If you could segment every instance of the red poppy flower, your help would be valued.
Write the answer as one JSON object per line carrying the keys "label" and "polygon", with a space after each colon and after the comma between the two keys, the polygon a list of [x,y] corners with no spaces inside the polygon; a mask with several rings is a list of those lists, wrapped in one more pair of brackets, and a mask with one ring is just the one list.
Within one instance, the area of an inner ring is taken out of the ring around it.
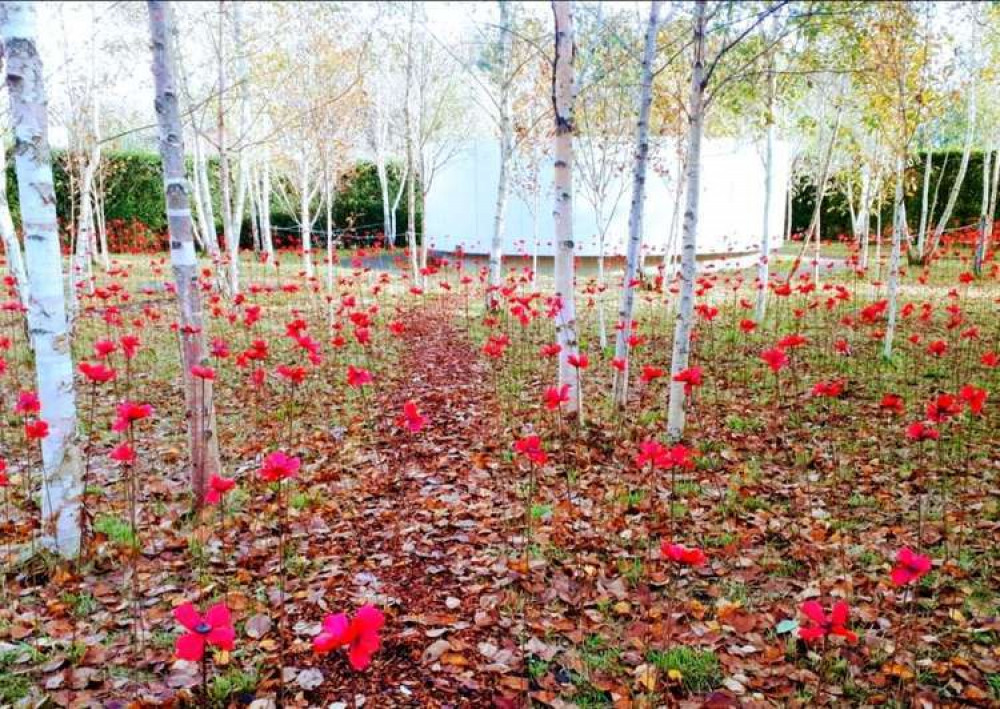
{"label": "red poppy flower", "polygon": [[762,352],[760,356],[761,360],[765,362],[771,369],[774,373],[778,373],[782,369],[787,366],[789,362],[789,357],[781,347],[775,347]]}
{"label": "red poppy flower", "polygon": [[989,394],[987,390],[970,385],[964,385],[959,393],[959,398],[968,405],[970,413],[974,415],[981,415]]}
{"label": "red poppy flower", "polygon": [[845,602],[841,601],[834,604],[828,617],[820,603],[811,600],[802,604],[800,610],[812,624],[801,626],[798,631],[799,637],[808,642],[814,641],[830,635],[837,635],[843,637],[849,642],[857,641],[857,635],[845,627],[849,614],[849,607]]}
{"label": "red poppy flower", "polygon": [[564,384],[560,387],[552,386],[547,388],[544,393],[544,401],[546,409],[553,411],[559,409],[561,405],[570,401],[570,397],[569,392],[570,388],[570,384]]}
{"label": "red poppy flower", "polygon": [[891,573],[892,583],[897,586],[903,586],[918,580],[930,571],[932,563],[930,557],[915,553],[908,546],[897,551],[896,564]]}
{"label": "red poppy flower", "polygon": [[113,380],[116,376],[116,371],[108,367],[102,363],[94,364],[87,362],[82,362],[77,369],[90,381],[96,383],[105,383]]}
{"label": "red poppy flower", "polygon": [[134,464],[136,457],[136,453],[132,447],[127,443],[124,442],[113,448],[110,454],[110,458],[124,465],[129,465]]}
{"label": "red poppy flower", "polygon": [[13,412],[25,416],[39,413],[40,409],[40,401],[36,393],[28,391],[23,391],[19,393]]}
{"label": "red poppy flower", "polygon": [[902,397],[896,394],[890,393],[886,393],[883,397],[880,403],[880,408],[897,414],[901,414],[905,413],[905,405]]}
{"label": "red poppy flower", "polygon": [[205,380],[215,380],[215,371],[212,367],[201,365],[193,365],[191,368],[191,373],[194,377]]}
{"label": "red poppy flower", "polygon": [[180,659],[196,662],[202,659],[207,644],[223,650],[232,650],[234,646],[235,634],[228,608],[222,603],[214,605],[202,616],[190,601],[174,609],[174,618],[189,632],[176,639],[175,654]]}
{"label": "red poppy flower", "polygon": [[582,370],[586,369],[589,365],[589,360],[586,354],[582,353],[578,355],[569,354],[567,357],[567,362],[575,368]]}
{"label": "red poppy flower", "polygon": [[796,333],[782,338],[778,341],[777,346],[782,349],[792,349],[803,346],[808,343],[808,339],[800,334]]}
{"label": "red poppy flower", "polygon": [[408,430],[410,433],[418,433],[425,425],[428,419],[420,413],[415,402],[411,400],[404,402],[402,415],[397,420],[397,425]]}
{"label": "red poppy flower", "polygon": [[275,371],[278,376],[293,385],[299,385],[303,383],[307,373],[304,367],[300,366],[295,366],[282,364],[277,366]]}
{"label": "red poppy flower", "polygon": [[947,342],[943,340],[935,340],[930,343],[927,348],[927,352],[933,356],[938,357],[942,357],[946,352],[948,348]]}
{"label": "red poppy flower", "polygon": [[361,368],[357,368],[352,365],[348,365],[347,372],[347,379],[348,385],[352,388],[360,388],[373,382],[373,376],[367,369]]}
{"label": "red poppy flower", "polygon": [[843,392],[844,388],[844,384],[842,380],[835,380],[828,382],[818,382],[812,387],[812,396],[831,398],[838,398]]}
{"label": "red poppy flower", "polygon": [[119,341],[124,355],[126,359],[133,359],[137,353],[141,343],[139,336],[132,334],[122,335]]}
{"label": "red poppy flower", "polygon": [[664,376],[665,372],[663,368],[650,365],[644,365],[641,370],[640,379],[641,382],[648,384]]}
{"label": "red poppy flower", "polygon": [[940,433],[936,428],[921,421],[917,421],[909,425],[906,430],[906,437],[911,440],[918,442],[929,440],[938,440],[940,437]]}
{"label": "red poppy flower", "polygon": [[372,656],[380,647],[379,631],[384,625],[384,616],[375,606],[365,605],[358,610],[353,619],[349,619],[345,613],[329,615],[324,619],[321,632],[314,640],[314,650],[319,654],[325,654],[339,647],[349,646],[348,657],[351,667],[357,671],[364,671],[370,664]]}
{"label": "red poppy flower", "polygon": [[301,462],[299,458],[293,456],[289,456],[282,451],[277,451],[270,454],[264,459],[260,472],[261,477],[268,482],[274,482],[296,477],[301,466]]}
{"label": "red poppy flower", "polygon": [[742,319],[739,325],[741,331],[745,333],[749,333],[754,331],[757,327],[757,323],[753,320],[749,319]]}
{"label": "red poppy flower", "polygon": [[225,341],[221,338],[214,338],[211,344],[210,352],[213,357],[220,359],[228,358],[230,354],[229,348]]}
{"label": "red poppy flower", "polygon": [[213,474],[209,482],[209,489],[205,496],[205,503],[211,505],[219,503],[224,495],[235,487],[235,479],[226,478]]}
{"label": "red poppy flower", "polygon": [[929,421],[937,423],[942,422],[962,412],[962,404],[952,394],[940,394],[926,405],[926,417]]}
{"label": "red poppy flower", "polygon": [[540,348],[540,353],[543,357],[550,358],[556,357],[560,353],[562,349],[560,345],[556,343],[544,345]]}
{"label": "red poppy flower", "polygon": [[49,433],[49,425],[46,421],[39,419],[28,421],[24,424],[24,433],[27,439],[32,440],[41,440],[47,437]]}
{"label": "red poppy flower", "polygon": [[665,540],[661,542],[661,556],[675,563],[690,566],[700,566],[706,563],[707,559],[705,554],[701,549],[693,547],[689,548],[679,544],[672,544]]}
{"label": "red poppy flower", "polygon": [[101,339],[94,342],[94,350],[95,356],[99,359],[104,359],[115,351],[115,343],[109,340]]}
{"label": "red poppy flower", "polygon": [[987,368],[995,368],[1000,366],[1000,354],[993,352],[987,352],[981,356],[980,363]]}
{"label": "red poppy flower", "polygon": [[124,432],[136,421],[149,417],[153,414],[153,407],[149,404],[140,404],[130,401],[126,401],[118,405],[117,410],[117,418],[112,426],[112,430],[116,432]]}
{"label": "red poppy flower", "polygon": [[515,451],[526,458],[533,463],[539,465],[544,465],[547,461],[547,455],[541,446],[541,441],[537,435],[530,435],[515,441]]}
{"label": "red poppy flower", "polygon": [[703,384],[702,367],[690,367],[673,376],[673,381],[684,383],[684,391],[686,395],[690,394],[694,388]]}

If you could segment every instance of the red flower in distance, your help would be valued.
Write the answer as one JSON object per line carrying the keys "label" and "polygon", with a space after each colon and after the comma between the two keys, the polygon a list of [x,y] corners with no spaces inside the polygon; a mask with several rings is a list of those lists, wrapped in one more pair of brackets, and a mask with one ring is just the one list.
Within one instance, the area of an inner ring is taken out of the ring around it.
{"label": "red flower in distance", "polygon": [[684,391],[685,395],[690,395],[694,387],[703,385],[702,367],[690,367],[680,372],[673,377],[673,381],[684,383]]}
{"label": "red flower in distance", "polygon": [[116,432],[124,432],[136,421],[144,419],[153,414],[153,407],[149,404],[141,404],[129,401],[125,401],[117,406],[117,417],[112,426],[112,430]]}
{"label": "red flower in distance", "polygon": [[301,462],[299,458],[293,456],[289,456],[282,451],[277,451],[270,454],[264,459],[260,472],[261,477],[268,482],[274,482],[296,477],[301,466]]}
{"label": "red flower in distance", "polygon": [[357,368],[352,365],[348,365],[347,372],[347,379],[348,385],[352,388],[360,388],[373,382],[373,376],[367,369],[361,368]]}
{"label": "red flower in distance", "polygon": [[188,632],[178,638],[175,645],[175,654],[180,659],[196,662],[202,659],[207,644],[223,650],[233,650],[235,635],[228,607],[221,603],[214,605],[202,616],[196,609],[193,604],[189,602],[175,608],[173,613],[175,618]]}
{"label": "red flower in distance", "polygon": [[880,409],[887,410],[899,415],[905,413],[905,405],[902,397],[896,394],[890,393],[886,393],[883,397],[880,403]]}
{"label": "red flower in distance", "polygon": [[35,392],[27,391],[20,391],[13,411],[24,416],[40,413],[40,400]]}
{"label": "red flower in distance", "polygon": [[360,607],[352,620],[344,613],[328,615],[323,621],[322,630],[313,641],[314,649],[318,654],[324,654],[341,647],[348,646],[348,657],[351,667],[357,671],[364,671],[370,664],[372,656],[380,647],[380,639],[379,632],[385,623],[384,615],[371,604]]}
{"label": "red flower in distance", "polygon": [[29,421],[24,424],[24,432],[27,439],[32,440],[41,440],[47,437],[49,433],[49,425],[46,421],[39,419]]}
{"label": "red flower in distance", "polygon": [[92,364],[88,362],[82,362],[77,369],[90,381],[94,383],[105,383],[113,380],[116,376],[116,371],[108,367],[102,363]]}
{"label": "red flower in distance", "polygon": [[133,465],[136,459],[136,453],[132,447],[127,443],[124,442],[113,448],[110,454],[111,459],[116,461],[124,465]]}
{"label": "red flower in distance", "polygon": [[661,542],[661,556],[675,563],[690,566],[700,566],[706,563],[707,559],[705,554],[701,549],[693,547],[689,548],[679,544],[672,544],[665,540]]}
{"label": "red flower in distance", "polygon": [[582,353],[578,355],[569,354],[567,357],[567,362],[572,366],[580,370],[586,369],[589,365],[589,360],[586,354]]}
{"label": "red flower in distance", "polygon": [[524,456],[531,462],[538,465],[544,465],[547,461],[547,455],[541,446],[540,438],[536,435],[530,435],[515,441],[515,451],[519,454]]}
{"label": "red flower in distance", "polygon": [[193,365],[191,368],[191,374],[197,378],[210,381],[215,379],[215,371],[212,367],[201,365]]}
{"label": "red flower in distance", "polygon": [[845,602],[841,601],[834,604],[828,617],[821,604],[816,601],[805,601],[800,608],[801,612],[812,624],[799,627],[799,637],[808,642],[814,641],[830,635],[835,635],[843,637],[849,642],[855,642],[857,638],[856,634],[846,628],[849,614],[849,607]]}
{"label": "red flower in distance", "polygon": [[891,573],[892,583],[897,586],[903,586],[919,580],[930,571],[932,563],[930,557],[915,553],[909,547],[904,547],[897,552],[896,563]]}
{"label": "red flower in distance", "polygon": [[776,375],[782,369],[787,366],[789,362],[789,357],[781,347],[775,347],[762,352],[760,356],[761,360],[765,362]]}
{"label": "red flower in distance", "polygon": [[427,418],[420,413],[416,403],[411,400],[404,402],[402,414],[397,420],[397,425],[408,430],[410,433],[418,433],[426,424]]}
{"label": "red flower in distance", "polygon": [[561,405],[570,401],[570,397],[569,392],[570,388],[570,384],[563,384],[561,387],[551,386],[545,390],[543,399],[546,409],[553,411],[559,409]]}
{"label": "red flower in distance", "polygon": [[235,480],[217,475],[213,474],[209,482],[209,489],[205,496],[205,503],[211,505],[219,503],[224,495],[235,487]]}

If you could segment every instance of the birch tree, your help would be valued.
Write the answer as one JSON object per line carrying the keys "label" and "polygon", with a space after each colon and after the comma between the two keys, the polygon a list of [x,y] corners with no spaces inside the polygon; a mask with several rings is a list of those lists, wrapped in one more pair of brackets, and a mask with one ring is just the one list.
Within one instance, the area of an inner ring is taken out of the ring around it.
{"label": "birch tree", "polygon": [[186,414],[190,447],[192,491],[196,510],[202,506],[210,476],[220,472],[218,444],[216,433],[212,381],[193,377],[191,370],[193,366],[202,364],[205,358],[204,325],[198,280],[198,267],[193,240],[188,181],[185,177],[183,139],[169,30],[169,4],[164,0],[148,0],[148,9],[152,51],[152,70],[155,86],[155,105],[159,135],[159,149],[163,167],[171,261],[176,288],[179,317],[183,373],[186,395]]}
{"label": "birch tree", "polygon": [[499,304],[494,293],[501,285],[504,231],[507,205],[509,193],[510,163],[513,151],[513,135],[511,115],[512,85],[514,78],[512,70],[512,12],[510,0],[499,0],[500,13],[498,70],[499,74],[497,107],[498,111],[499,157],[500,159],[496,203],[489,252],[489,270],[487,304],[491,310]]}
{"label": "birch tree", "polygon": [[81,536],[82,465],[76,438],[76,409],[72,362],[66,312],[66,302],[48,135],[44,73],[37,46],[35,4],[30,2],[2,2],[0,6],[0,32],[2,36],[14,147],[14,156],[22,225],[25,235],[25,259],[28,284],[27,319],[33,347],[41,418],[49,423],[49,434],[42,442],[42,544],[68,558],[78,554]]}
{"label": "birch tree", "polygon": [[7,147],[5,141],[0,141],[0,176],[4,176],[0,181],[0,237],[3,241],[8,269],[15,280],[17,285],[18,297],[24,307],[27,307],[29,290],[27,275],[25,270],[21,245],[12,218],[7,191],[6,171],[7,167]]}
{"label": "birch tree", "polygon": [[652,100],[653,68],[655,60],[660,8],[662,4],[660,0],[651,0],[642,58],[638,99],[638,117],[635,154],[633,169],[626,268],[618,317],[615,357],[625,362],[625,368],[614,378],[614,401],[622,408],[627,402],[630,354],[628,343],[634,306],[634,285],[639,269],[642,242],[646,176],[649,150],[649,119]]}
{"label": "birch tree", "polygon": [[676,376],[689,367],[691,336],[694,324],[694,314],[698,221],[701,186],[701,152],[706,109],[721,88],[734,81],[761,59],[759,54],[725,68],[724,73],[716,80],[714,92],[707,92],[709,84],[724,58],[759,28],[762,23],[787,3],[783,2],[773,3],[742,17],[725,17],[718,25],[718,46],[707,56],[707,35],[710,19],[715,19],[725,4],[715,5],[710,14],[706,0],[698,0],[694,5],[692,28],[690,89],[687,107],[688,122],[685,167],[686,196],[682,231],[680,291],[674,329],[671,364],[671,381],[667,405],[667,435],[675,439],[680,438],[684,432],[686,395],[684,383],[676,380]]}
{"label": "birch tree", "polygon": [[556,245],[555,258],[555,297],[559,300],[556,315],[556,339],[561,348],[559,363],[558,382],[560,386],[569,385],[569,401],[566,408],[569,413],[576,413],[582,425],[583,417],[581,368],[570,363],[570,358],[579,356],[575,307],[575,275],[573,218],[573,158],[575,81],[573,71],[574,49],[573,12],[570,0],[553,0],[552,5],[554,18],[555,50],[552,91],[555,125],[554,158],[554,216]]}

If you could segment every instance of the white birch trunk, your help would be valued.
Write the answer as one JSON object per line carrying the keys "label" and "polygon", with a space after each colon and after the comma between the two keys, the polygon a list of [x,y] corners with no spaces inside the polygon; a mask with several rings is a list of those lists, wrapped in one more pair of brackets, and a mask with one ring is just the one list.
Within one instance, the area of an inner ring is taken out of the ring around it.
{"label": "white birch trunk", "polygon": [[887,321],[883,347],[883,358],[888,359],[892,358],[894,336],[897,317],[900,264],[903,234],[905,227],[903,188],[904,158],[900,155],[897,159],[895,191],[893,213],[893,232],[889,271]]}
{"label": "white birch trunk", "polygon": [[977,110],[976,94],[974,90],[970,92],[968,107],[966,135],[959,170],[945,206],[930,241],[925,250],[919,253],[921,261],[925,263],[934,253],[938,247],[960,193],[970,158],[975,130]]}
{"label": "white birch trunk", "polygon": [[28,2],[0,2],[0,31],[3,39],[12,127],[15,141],[14,154],[23,230],[25,234],[25,256],[28,281],[28,323],[35,356],[36,378],[42,418],[49,423],[49,434],[42,442],[43,485],[42,504],[42,544],[66,557],[74,556],[79,552],[82,481],[81,457],[76,442],[76,413],[73,370],[66,316],[66,304],[47,128],[46,101],[42,63],[36,45],[35,4]]}
{"label": "white birch trunk", "polygon": [[415,209],[416,205],[414,172],[416,167],[414,157],[414,132],[411,101],[411,88],[413,72],[413,32],[415,19],[416,3],[411,3],[410,11],[405,78],[404,117],[406,164],[406,170],[408,175],[407,188],[407,204],[408,208],[406,236],[411,265],[411,275],[413,284],[426,288],[426,279],[420,280],[420,256],[416,239],[415,218]]}
{"label": "white birch trunk", "polygon": [[261,171],[261,190],[260,199],[261,233],[262,244],[269,266],[273,269],[277,268],[275,252],[273,244],[270,207],[271,201],[271,187],[269,163],[265,162]]}
{"label": "white birch trunk", "polygon": [[690,348],[690,338],[694,320],[694,289],[697,270],[697,237],[700,190],[701,149],[704,114],[704,96],[706,4],[704,0],[697,0],[693,33],[694,55],[688,113],[688,138],[686,166],[687,179],[686,204],[684,213],[680,297],[676,318],[671,363],[671,378],[668,402],[667,435],[673,439],[679,439],[683,434],[685,423],[685,391],[683,382],[673,381],[674,376],[688,367]]}
{"label": "white birch trunk", "polygon": [[7,192],[6,167],[6,141],[0,141],[0,235],[3,241],[9,271],[17,283],[18,297],[23,306],[27,307],[29,290],[27,275],[25,271],[20,241],[15,228],[10,210]]}
{"label": "white birch trunk", "polygon": [[307,279],[311,279],[314,274],[312,259],[312,218],[310,212],[310,192],[308,158],[304,148],[300,164],[300,177],[301,181],[300,188],[300,212],[303,267]]}
{"label": "white birch trunk", "polygon": [[216,436],[212,381],[195,379],[191,374],[191,367],[202,363],[205,356],[204,340],[205,336],[198,280],[198,266],[192,236],[192,224],[184,165],[183,135],[178,102],[178,93],[173,73],[174,66],[168,30],[168,3],[162,0],[149,0],[148,7],[152,52],[152,69],[155,86],[155,103],[159,132],[159,148],[163,166],[171,260],[175,281],[179,314],[183,375],[186,393],[187,419],[191,458],[191,479],[195,508],[201,508],[211,475],[220,472],[218,444]]}
{"label": "white birch trunk", "polygon": [[983,262],[985,258],[988,234],[989,205],[990,201],[991,151],[987,148],[983,153],[983,166],[981,210],[979,226],[973,259],[973,271],[977,276],[981,274]]}
{"label": "white birch trunk", "polygon": [[624,371],[617,373],[614,380],[614,400],[621,408],[627,404],[630,355],[628,344],[634,307],[634,283],[639,269],[643,230],[643,217],[645,201],[645,187],[649,148],[649,118],[652,98],[653,66],[655,60],[658,23],[661,0],[651,1],[641,66],[640,85],[638,99],[639,107],[632,181],[632,195],[629,218],[629,239],[627,249],[626,268],[618,316],[615,357],[625,362]]}
{"label": "white birch trunk", "polygon": [[932,151],[928,148],[925,164],[922,189],[921,209],[919,223],[917,241],[917,252],[922,254],[925,247],[929,205],[929,191],[932,168]]}
{"label": "white birch trunk", "polygon": [[575,128],[573,115],[575,92],[573,69],[574,38],[572,4],[568,0],[552,0],[555,30],[555,54],[553,88],[553,102],[555,117],[554,167],[554,217],[556,245],[555,256],[555,294],[559,301],[559,309],[556,316],[556,339],[561,348],[557,383],[569,386],[569,401],[566,406],[567,413],[577,413],[581,424],[583,419],[581,370],[569,364],[569,357],[578,355],[575,308],[575,270],[572,213],[573,187],[573,140]]}
{"label": "white birch trunk", "polygon": [[[501,79],[498,115],[500,159],[497,194],[494,223],[489,252],[489,286],[494,289],[499,288],[502,278],[502,263],[506,208],[509,194],[509,175],[513,144],[513,128],[511,118],[511,85],[512,21],[510,0],[499,0],[500,14],[500,63]],[[487,293],[487,306],[491,309],[495,307],[497,297],[495,293]]]}
{"label": "white birch trunk", "polygon": [[768,92],[767,119],[765,154],[765,190],[762,220],[762,230],[760,252],[757,277],[758,281],[758,289],[755,313],[755,320],[759,323],[763,322],[766,312],[768,292],[770,245],[770,212],[773,189],[774,153],[774,134],[775,130],[773,113],[776,90],[777,75],[774,69],[774,60],[772,56],[769,62],[768,73]]}

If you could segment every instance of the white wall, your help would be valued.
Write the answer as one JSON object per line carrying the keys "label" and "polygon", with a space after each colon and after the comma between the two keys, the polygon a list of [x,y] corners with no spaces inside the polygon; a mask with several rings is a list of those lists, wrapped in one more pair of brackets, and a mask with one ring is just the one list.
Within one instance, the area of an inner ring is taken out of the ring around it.
{"label": "white wall", "polygon": [[[723,139],[706,141],[703,147],[702,189],[698,251],[702,254],[751,252],[758,248],[763,214],[764,168],[760,147],[754,143]],[[427,201],[426,223],[431,249],[451,253],[459,245],[469,254],[486,254],[492,234],[499,166],[499,149],[496,139],[474,139],[436,174]],[[647,178],[645,247],[648,254],[664,254],[675,200],[672,176],[662,177],[650,171]],[[507,208],[504,254],[530,254],[533,248],[531,212],[513,190]],[[782,243],[788,169],[788,147],[776,142],[774,188],[770,217],[771,243],[776,247]],[[597,226],[593,210],[584,198],[577,175],[575,182],[574,209],[574,232],[579,256],[596,256],[598,251]],[[543,169],[539,216],[539,254],[553,254],[552,169],[550,162]],[[609,229],[605,247],[607,255],[624,255],[631,190],[630,184],[619,202]],[[673,166],[674,147],[665,143],[656,147],[666,163]],[[622,175],[630,183],[630,166]]]}

